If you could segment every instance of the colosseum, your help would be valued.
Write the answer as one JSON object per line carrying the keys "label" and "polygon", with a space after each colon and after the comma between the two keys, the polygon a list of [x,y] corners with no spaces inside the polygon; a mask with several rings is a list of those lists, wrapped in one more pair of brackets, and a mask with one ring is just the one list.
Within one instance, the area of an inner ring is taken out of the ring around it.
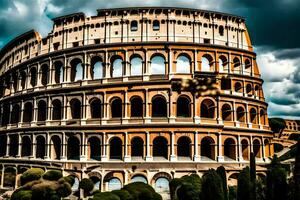
{"label": "colosseum", "polygon": [[[237,172],[249,163],[250,151],[255,153],[258,173],[264,173],[264,165],[270,162],[269,157],[273,154],[272,133],[268,125],[267,108],[262,89],[263,80],[261,78],[244,17],[210,11],[181,8],[144,7],[138,8],[103,9],[97,10],[97,16],[87,16],[83,13],[75,13],[53,19],[53,30],[44,38],[34,30],[19,35],[0,50],[0,101],[1,113],[0,146],[1,175],[0,188],[16,188],[19,184],[19,177],[26,169],[33,167],[62,170],[64,174],[76,177],[75,191],[81,178],[90,177],[95,183],[95,187],[103,191],[113,190],[131,182],[140,181],[151,184],[161,194],[168,193],[168,183],[170,179],[193,173],[203,174],[206,170],[222,165],[226,168],[228,179],[236,179]],[[211,77],[216,80],[220,93],[215,95],[197,97],[192,93],[187,91],[177,92],[172,90],[172,82],[196,77]]]}

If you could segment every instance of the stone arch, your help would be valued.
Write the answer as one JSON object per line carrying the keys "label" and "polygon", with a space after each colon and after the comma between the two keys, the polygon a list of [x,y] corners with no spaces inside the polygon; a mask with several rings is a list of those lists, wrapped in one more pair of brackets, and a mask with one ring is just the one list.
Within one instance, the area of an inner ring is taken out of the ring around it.
{"label": "stone arch", "polygon": [[229,159],[236,160],[236,141],[232,138],[227,138],[224,142],[224,154],[226,160],[226,158]]}
{"label": "stone arch", "polygon": [[121,98],[117,97],[114,97],[111,101],[111,117],[114,118],[122,118],[123,114],[123,107]]}
{"label": "stone arch", "polygon": [[241,83],[239,82],[235,82],[234,88],[235,92],[237,92],[242,93],[243,91],[243,87]]}
{"label": "stone arch", "polygon": [[95,136],[93,136],[88,139],[88,158],[90,159],[97,160],[101,160],[101,142],[99,138]]}
{"label": "stone arch", "polygon": [[38,121],[46,121],[47,115],[47,105],[45,101],[44,100],[40,100],[38,103]]}
{"label": "stone arch", "polygon": [[118,137],[112,137],[109,142],[109,148],[110,146],[109,151],[110,149],[109,154],[109,158],[112,159],[116,159],[121,160],[123,157],[123,147],[122,140]]}
{"label": "stone arch", "polygon": [[213,72],[214,70],[213,62],[213,58],[212,56],[208,54],[204,54],[201,59],[201,71],[208,72]]}
{"label": "stone arch", "polygon": [[257,124],[257,112],[255,108],[251,108],[250,111],[250,122],[254,124]]}
{"label": "stone arch", "polygon": [[170,181],[172,177],[168,174],[163,172],[158,172],[160,173],[155,174],[151,181],[154,186],[155,191],[160,194],[163,195],[169,194],[169,181]]}
{"label": "stone arch", "polygon": [[90,106],[91,118],[102,118],[102,111],[103,113],[102,109],[103,111],[102,106],[103,108],[102,103],[100,99],[95,97],[96,98],[92,98],[89,102]]}
{"label": "stone arch", "polygon": [[26,87],[26,81],[27,77],[26,79],[27,76],[25,71],[21,71],[23,72],[20,72],[21,86],[21,88],[23,91]]}
{"label": "stone arch", "polygon": [[64,70],[63,63],[60,61],[56,61],[53,63],[55,75],[54,76],[55,83],[58,84],[63,82]]}
{"label": "stone arch", "polygon": [[234,73],[240,74],[242,71],[241,66],[241,62],[239,58],[238,57],[234,57],[233,62],[233,67]]}
{"label": "stone arch", "polygon": [[47,86],[49,77],[49,68],[47,64],[43,64],[41,67],[41,83],[43,86]]}
{"label": "stone arch", "polygon": [[9,156],[13,156],[14,157],[18,155],[19,143],[19,139],[18,135],[9,135],[10,139],[9,148]]}
{"label": "stone arch", "polygon": [[81,107],[81,103],[78,99],[74,98],[70,101],[71,115],[72,119],[81,119],[82,112],[81,109],[82,109]]}
{"label": "stone arch", "polygon": [[136,54],[135,54],[131,56],[130,61],[130,74],[133,76],[139,76],[143,74],[143,61],[140,55]]}
{"label": "stone arch", "polygon": [[215,142],[213,138],[209,136],[204,137],[201,141],[201,149],[200,154],[201,152],[201,157],[208,158],[212,160],[215,160]]}
{"label": "stone arch", "polygon": [[84,67],[81,59],[77,58],[75,58],[70,62],[71,68],[71,82],[78,81],[80,81],[84,79]]}
{"label": "stone arch", "polygon": [[131,183],[138,182],[142,182],[146,184],[148,184],[148,181],[145,175],[138,173],[139,174],[134,174],[131,178]]}
{"label": "stone arch", "polygon": [[241,148],[243,160],[249,160],[249,141],[246,139],[242,139],[241,144]]}
{"label": "stone arch", "polygon": [[43,136],[40,135],[36,137],[36,158],[39,158],[44,159],[45,155],[46,140],[45,139]]}
{"label": "stone arch", "polygon": [[153,75],[162,75],[166,74],[166,62],[165,57],[161,54],[157,54],[157,53],[153,55],[152,56],[150,60],[150,74]]}
{"label": "stone arch", "polygon": [[131,116],[132,117],[143,117],[143,101],[141,97],[137,96],[133,96],[130,100]]}
{"label": "stone arch", "polygon": [[0,157],[2,157],[6,155],[6,148],[8,144],[7,143],[7,136],[5,135],[1,135],[0,138]]}
{"label": "stone arch", "polygon": [[223,55],[220,55],[219,58],[219,72],[227,72],[228,70],[228,62],[227,58]]}
{"label": "stone arch", "polygon": [[253,152],[256,158],[261,158],[261,143],[259,139],[254,139],[253,142]]}
{"label": "stone arch", "polygon": [[269,139],[264,139],[265,153],[265,157],[270,157],[271,156],[271,152],[270,143]]}
{"label": "stone arch", "polygon": [[24,104],[23,118],[23,122],[26,122],[27,123],[32,121],[33,119],[32,120],[33,116],[33,106],[31,102],[28,102]]}
{"label": "stone arch", "polygon": [[143,157],[144,155],[144,142],[142,138],[137,136],[131,139],[131,156],[134,157]]}
{"label": "stone arch", "polygon": [[22,137],[21,150],[21,156],[24,157],[28,157],[32,155],[32,142],[30,137],[28,136],[24,136]]}
{"label": "stone arch", "polygon": [[80,158],[80,142],[78,138],[74,136],[72,136],[68,138],[67,145],[67,158],[70,160],[79,160]]}
{"label": "stone arch", "polygon": [[55,159],[59,160],[61,156],[61,140],[59,136],[55,135],[51,137],[50,146],[51,144],[50,151],[50,157],[53,161]]}
{"label": "stone arch", "polygon": [[37,71],[36,67],[32,67],[30,70],[30,83],[32,87],[35,87],[37,83]]}
{"label": "stone arch", "polygon": [[166,159],[168,159],[168,142],[166,138],[162,136],[156,136],[158,137],[154,138],[153,143],[153,157],[162,157]]}
{"label": "stone arch", "polygon": [[201,103],[201,117],[206,118],[215,118],[215,105],[214,101],[213,101],[210,99],[204,99]]}
{"label": "stone arch", "polygon": [[182,54],[179,54],[176,60],[176,72],[179,73],[187,73],[189,74],[191,70],[191,61],[190,56],[184,53],[180,53]]}
{"label": "stone arch", "polygon": [[246,94],[247,92],[248,96],[251,96],[253,91],[253,88],[251,84],[249,82],[246,86]]}
{"label": "stone arch", "polygon": [[180,157],[188,157],[192,158],[192,143],[190,138],[186,136],[181,136],[177,141],[177,156]]}
{"label": "stone arch", "polygon": [[167,102],[165,98],[161,95],[155,95],[152,99],[152,117],[166,117],[168,116],[167,109],[168,111],[167,106]]}
{"label": "stone arch", "polygon": [[189,97],[188,96],[184,96],[182,95],[178,97],[176,105],[177,107],[177,117],[191,117],[191,101]]}
{"label": "stone arch", "polygon": [[266,125],[266,119],[267,115],[265,110],[263,109],[261,109],[260,112],[260,124],[265,125]]}
{"label": "stone arch", "polygon": [[16,183],[17,169],[15,167],[9,166],[7,167],[5,167],[4,172],[3,187],[8,188],[14,188]]}
{"label": "stone arch", "polygon": [[62,104],[60,100],[58,99],[56,99],[52,101],[53,110],[52,115],[52,120],[61,120],[62,118]]}
{"label": "stone arch", "polygon": [[104,78],[105,70],[105,68],[102,58],[98,56],[94,56],[91,60],[91,64],[90,73],[93,80],[97,79],[101,79]]}
{"label": "stone arch", "polygon": [[237,121],[241,122],[245,122],[245,111],[244,107],[240,106],[239,106],[236,111],[237,117]]}
{"label": "stone arch", "polygon": [[251,63],[250,59],[246,58],[244,62],[245,66],[245,72],[248,74],[252,73],[251,72]]}
{"label": "stone arch", "polygon": [[222,106],[221,110],[222,116],[222,120],[227,121],[232,121],[232,109],[230,105],[226,103]]}
{"label": "stone arch", "polygon": [[229,175],[228,176],[228,186],[237,186],[238,177],[239,173],[234,172]]}
{"label": "stone arch", "polygon": [[111,64],[110,71],[111,77],[115,78],[116,77],[122,77],[123,75],[123,60],[121,56],[113,56],[111,59]]}
{"label": "stone arch", "polygon": [[11,122],[9,123],[14,124],[15,124],[19,122],[20,118],[20,108],[19,104],[15,104],[14,106],[13,104],[11,115]]}
{"label": "stone arch", "polygon": [[102,176],[100,172],[96,171],[90,171],[92,172],[88,173],[89,179],[91,179],[94,184],[94,189],[96,190],[100,190],[101,192],[101,184]]}

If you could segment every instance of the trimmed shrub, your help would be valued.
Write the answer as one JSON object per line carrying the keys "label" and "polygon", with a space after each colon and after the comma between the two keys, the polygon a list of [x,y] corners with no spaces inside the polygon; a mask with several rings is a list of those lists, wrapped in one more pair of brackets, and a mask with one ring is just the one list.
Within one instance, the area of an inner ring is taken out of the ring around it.
{"label": "trimmed shrub", "polygon": [[67,182],[63,182],[65,183],[60,183],[60,185],[58,189],[56,190],[57,194],[61,197],[67,197],[72,194],[72,189],[69,183]]}
{"label": "trimmed shrub", "polygon": [[13,194],[12,193],[11,200],[31,200],[32,196],[32,191],[30,190],[19,190],[17,192],[16,190]]}
{"label": "trimmed shrub", "polygon": [[101,193],[96,193],[93,198],[93,200],[121,200],[120,197],[115,194],[111,192],[99,192]]}
{"label": "trimmed shrub", "polygon": [[176,191],[178,187],[182,185],[183,181],[181,178],[176,178],[172,179],[169,183],[170,193],[171,200],[176,200]]}
{"label": "trimmed shrub", "polygon": [[84,190],[85,195],[89,194],[94,188],[94,184],[93,181],[87,178],[85,178],[81,180],[79,184],[79,188]]}
{"label": "trimmed shrub", "polygon": [[177,190],[177,196],[178,200],[187,200],[185,199],[194,200],[200,200],[199,192],[196,191],[194,185],[191,183],[184,182],[182,185],[181,184]]}
{"label": "trimmed shrub", "polygon": [[237,191],[237,187],[235,186],[229,186],[228,189],[228,199],[231,200],[236,200]]}
{"label": "trimmed shrub", "polygon": [[56,170],[51,170],[47,171],[43,176],[43,179],[48,180],[52,180],[50,181],[56,180],[54,181],[58,180],[63,177],[62,173],[60,171]]}
{"label": "trimmed shrub", "polygon": [[160,195],[156,193],[154,189],[149,185],[141,182],[134,182],[136,183],[131,183],[123,187],[125,188],[122,188],[126,190],[130,193],[134,200],[160,200],[162,199]]}
{"label": "trimmed shrub", "polygon": [[224,195],[223,190],[222,180],[219,175],[218,175],[214,169],[210,169],[206,174],[204,174],[202,181],[202,189],[201,198],[199,199],[212,200],[222,200],[224,199]]}
{"label": "trimmed shrub", "polygon": [[20,178],[21,184],[22,185],[23,185],[31,181],[38,180],[41,178],[44,173],[44,170],[43,170],[39,168],[31,168],[33,169],[29,169],[22,174]]}
{"label": "trimmed shrub", "polygon": [[72,187],[75,182],[75,178],[72,176],[65,176],[67,177],[63,177],[58,180],[58,182],[63,183],[64,182],[68,182]]}
{"label": "trimmed shrub", "polygon": [[223,191],[224,193],[224,200],[227,200],[228,199],[228,195],[227,182],[226,171],[224,167],[223,166],[219,166],[216,171],[218,175],[219,175],[222,180]]}
{"label": "trimmed shrub", "polygon": [[252,188],[250,178],[250,171],[249,167],[246,167],[240,172],[238,176],[237,193],[237,200],[250,200],[251,198],[252,193],[251,188]]}
{"label": "trimmed shrub", "polygon": [[126,190],[124,189],[120,189],[122,190],[118,190],[112,191],[112,193],[120,197],[121,200],[134,200],[130,193]]}

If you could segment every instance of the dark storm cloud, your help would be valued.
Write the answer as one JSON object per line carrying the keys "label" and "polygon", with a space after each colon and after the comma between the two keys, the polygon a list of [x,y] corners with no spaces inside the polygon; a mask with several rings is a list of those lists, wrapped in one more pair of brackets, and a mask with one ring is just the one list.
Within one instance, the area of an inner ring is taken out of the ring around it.
{"label": "dark storm cloud", "polygon": [[278,59],[295,59],[299,58],[300,54],[300,48],[295,48],[293,49],[285,49],[280,51],[276,51],[274,54],[277,58]]}

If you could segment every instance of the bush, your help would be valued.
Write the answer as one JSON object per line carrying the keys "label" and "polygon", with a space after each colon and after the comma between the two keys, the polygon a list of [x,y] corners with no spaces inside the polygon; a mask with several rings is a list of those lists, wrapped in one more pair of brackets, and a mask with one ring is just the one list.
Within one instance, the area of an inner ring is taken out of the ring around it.
{"label": "bush", "polygon": [[102,192],[95,194],[93,198],[93,200],[121,200],[120,197],[115,194],[111,192]]}
{"label": "bush", "polygon": [[125,188],[122,188],[126,190],[130,193],[134,200],[160,200],[162,199],[160,195],[156,193],[154,189],[149,185],[141,182],[134,182],[136,183],[131,183],[123,187]]}
{"label": "bush", "polygon": [[219,166],[221,167],[218,167],[216,171],[222,180],[223,191],[224,195],[224,199],[226,200],[228,199],[228,195],[227,182],[226,171],[224,167],[223,166]]}
{"label": "bush", "polygon": [[57,194],[61,197],[69,197],[67,196],[71,195],[72,191],[72,189],[69,183],[67,182],[63,182],[65,183],[60,183],[60,185],[58,189],[56,190]]}
{"label": "bush", "polygon": [[85,178],[81,180],[79,184],[79,188],[84,190],[85,195],[89,194],[94,188],[94,184],[93,181],[87,178]]}
{"label": "bush", "polygon": [[210,169],[203,177],[202,182],[202,189],[201,198],[199,199],[212,200],[222,200],[224,199],[224,195],[223,190],[222,180],[219,175],[218,175],[214,169]]}
{"label": "bush", "polygon": [[13,194],[12,193],[11,200],[31,200],[32,196],[32,191],[30,190],[19,190],[17,192],[16,190]]}
{"label": "bush", "polygon": [[75,182],[75,178],[72,176],[65,176],[67,177],[63,177],[58,180],[58,182],[63,183],[63,182],[67,182],[71,185],[69,186],[73,186]]}
{"label": "bush", "polygon": [[112,191],[112,193],[118,196],[118,198],[119,196],[121,200],[134,200],[130,193],[126,190],[124,189],[120,189],[122,190],[118,190]]}
{"label": "bush", "polygon": [[56,181],[63,177],[62,173],[60,171],[56,170],[51,170],[47,171],[43,176],[43,179],[47,180],[51,180],[51,181],[55,180]]}
{"label": "bush", "polygon": [[198,192],[194,189],[194,185],[193,184],[184,182],[177,190],[177,198],[180,200],[187,200],[185,199],[194,200],[199,200],[200,197]]}
{"label": "bush", "polygon": [[229,186],[228,189],[228,199],[231,200],[236,200],[237,190],[236,186]]}
{"label": "bush", "polygon": [[252,193],[252,187],[250,179],[250,171],[249,167],[245,167],[239,174],[238,177],[237,194],[237,200],[249,200],[253,197],[251,197]]}
{"label": "bush", "polygon": [[29,169],[22,174],[20,178],[21,184],[22,185],[23,185],[31,181],[37,180],[41,178],[44,173],[44,170],[43,170],[39,168],[31,168],[33,169]]}

